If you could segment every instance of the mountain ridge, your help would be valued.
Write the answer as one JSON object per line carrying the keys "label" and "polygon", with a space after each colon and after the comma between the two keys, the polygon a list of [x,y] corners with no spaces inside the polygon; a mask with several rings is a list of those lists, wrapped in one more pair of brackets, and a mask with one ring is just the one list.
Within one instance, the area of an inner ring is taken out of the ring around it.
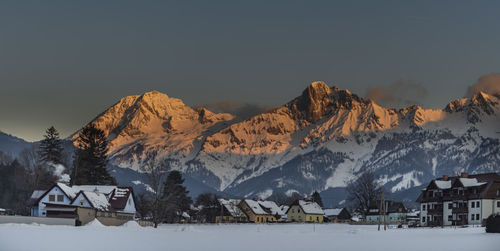
{"label": "mountain ridge", "polygon": [[[494,152],[499,148],[493,143],[500,137],[491,129],[499,126],[499,98],[493,95],[479,93],[470,98],[459,99],[451,102],[443,109],[425,109],[416,105],[400,109],[386,108],[335,86],[331,87],[318,80],[310,84],[298,97],[279,107],[238,122],[229,114],[214,113],[205,108],[196,109],[186,106],[182,101],[158,92],[152,92],[123,98],[91,122],[106,132],[111,142],[110,157],[112,163],[120,167],[138,170],[147,152],[153,152],[167,160],[171,169],[180,170],[186,175],[216,190],[243,196],[264,195],[275,192],[308,194],[313,189],[324,191],[333,188],[345,187],[348,182],[365,170],[373,170],[379,179],[392,193],[421,185],[424,180],[453,169],[445,164],[448,160],[441,160],[434,155],[427,144],[435,147],[445,144],[459,144],[457,141],[470,142],[460,147],[475,147],[477,152],[489,150]],[[397,148],[397,141],[411,140],[409,134],[420,139],[418,147]],[[425,155],[424,160],[410,160],[406,152]],[[427,169],[437,169],[436,165],[447,166],[441,170],[427,173]],[[439,148],[447,156],[451,156],[452,149]],[[471,162],[475,159],[469,152],[464,162]],[[488,163],[495,163],[500,157],[495,155]],[[429,136],[433,139],[426,143],[423,135]],[[399,160],[386,151],[396,151],[395,156],[399,156]],[[392,148],[384,149],[380,144],[389,144]],[[254,192],[244,186],[258,187]],[[261,187],[250,184],[264,182]],[[275,177],[270,181],[264,176]],[[448,136],[450,142],[444,143]],[[395,161],[401,164],[389,164]]]}

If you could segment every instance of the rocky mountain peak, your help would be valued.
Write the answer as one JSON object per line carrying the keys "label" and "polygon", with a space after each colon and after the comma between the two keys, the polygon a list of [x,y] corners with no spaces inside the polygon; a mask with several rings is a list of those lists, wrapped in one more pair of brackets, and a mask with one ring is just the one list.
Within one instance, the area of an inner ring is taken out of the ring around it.
{"label": "rocky mountain peak", "polygon": [[469,98],[465,98],[457,100],[452,101],[446,106],[444,110],[449,113],[463,112],[466,114],[468,122],[474,124],[481,121],[480,116],[483,113],[487,115],[491,115],[495,114],[495,110],[498,110],[498,105],[500,101],[496,96],[490,95],[483,92],[477,92],[473,97]]}

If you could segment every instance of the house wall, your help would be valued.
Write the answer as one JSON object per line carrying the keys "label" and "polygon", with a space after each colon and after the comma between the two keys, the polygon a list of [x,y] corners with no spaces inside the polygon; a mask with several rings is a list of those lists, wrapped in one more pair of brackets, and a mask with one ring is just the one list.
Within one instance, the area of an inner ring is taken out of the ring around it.
{"label": "house wall", "polygon": [[84,225],[93,220],[96,218],[96,210],[92,208],[88,208],[79,207],[77,210],[78,219],[81,223],[81,225]]}
{"label": "house wall", "polygon": [[[59,204],[70,205],[71,201],[71,199],[66,196],[59,187],[55,186],[39,201],[38,208],[38,216],[42,217],[46,217],[46,213],[45,206],[44,202],[49,203]],[[57,195],[63,195],[63,201],[58,203],[57,199]],[[56,195],[55,201],[49,201],[49,195]]]}
{"label": "house wall", "polygon": [[323,221],[323,215],[310,214],[306,214],[305,217],[305,222],[316,223],[322,223]]}
{"label": "house wall", "polygon": [[398,212],[396,213],[389,213],[387,216],[387,221],[392,222],[397,222],[404,223],[406,219],[406,213]]}
{"label": "house wall", "polygon": [[[428,221],[427,216],[428,204],[426,203],[421,203],[420,210],[420,225],[423,226],[427,226]],[[425,211],[424,209],[425,207]]]}
{"label": "house wall", "polygon": [[[488,200],[470,200],[466,203],[468,203],[468,224],[481,224],[483,218],[482,213],[482,208],[488,207],[487,206],[487,201],[486,203],[484,202]],[[477,202],[480,202],[479,207],[477,207]],[[479,219],[475,218],[478,216],[476,215],[479,215]],[[472,207],[472,205],[474,202],[474,207]],[[490,203],[490,207],[491,209],[491,205]]]}
{"label": "house wall", "polygon": [[287,220],[293,222],[304,222],[305,220],[305,214],[299,205],[294,205],[290,207],[287,213]]}
{"label": "house wall", "polygon": [[[448,226],[452,225],[452,219],[454,218],[449,219],[449,216],[453,217],[452,216],[452,212],[453,202],[449,201],[445,201],[444,203],[443,201],[443,225]],[[450,207],[449,205],[451,205],[451,209]]]}

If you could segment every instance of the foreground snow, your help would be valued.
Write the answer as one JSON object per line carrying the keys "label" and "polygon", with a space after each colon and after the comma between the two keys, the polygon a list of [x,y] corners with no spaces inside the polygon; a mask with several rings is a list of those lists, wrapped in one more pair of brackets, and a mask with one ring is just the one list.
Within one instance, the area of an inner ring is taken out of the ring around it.
{"label": "foreground snow", "polygon": [[260,225],[251,224],[233,225],[167,225],[157,228],[142,228],[132,224],[120,227],[104,227],[97,224],[81,227],[13,224],[0,224],[0,250],[16,251],[21,250],[69,250],[73,251],[82,250],[141,250],[145,251],[154,250],[249,250],[253,251],[262,250],[402,250],[441,250],[500,250],[500,234],[486,234],[483,228],[451,228],[390,229],[385,232],[377,232],[377,226],[356,226],[337,224],[326,224],[320,225],[298,224]]}

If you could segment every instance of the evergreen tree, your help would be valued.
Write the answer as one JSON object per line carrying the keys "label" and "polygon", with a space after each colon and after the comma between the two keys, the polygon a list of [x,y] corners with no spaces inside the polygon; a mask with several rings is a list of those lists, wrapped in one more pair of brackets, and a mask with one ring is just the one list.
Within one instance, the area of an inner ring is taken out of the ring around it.
{"label": "evergreen tree", "polygon": [[62,155],[63,150],[62,143],[57,130],[52,126],[47,129],[43,139],[40,144],[38,154],[41,161],[46,164],[50,163],[55,164],[59,164],[63,163],[63,153]]}
{"label": "evergreen tree", "polygon": [[108,143],[104,132],[91,124],[81,130],[77,142],[78,148],[75,150],[74,165],[71,176],[71,184],[74,185],[90,184],[103,185],[112,185],[117,184],[115,180],[108,172],[106,168],[107,164],[107,159]]}
{"label": "evergreen tree", "polygon": [[221,210],[217,195],[210,193],[206,193],[200,194],[196,199],[195,206],[200,207],[201,209],[198,213],[198,221],[202,223],[215,223],[216,219],[216,216],[220,215]]}
{"label": "evergreen tree", "polygon": [[162,201],[165,203],[166,217],[166,221],[170,223],[179,221],[181,216],[183,212],[188,211],[193,200],[188,196],[188,192],[185,186],[182,185],[184,181],[180,172],[176,171],[171,171],[164,182],[163,195]]}
{"label": "evergreen tree", "polygon": [[317,191],[314,191],[311,197],[313,198],[311,199],[319,205],[319,206],[324,207],[321,196],[320,195]]}

